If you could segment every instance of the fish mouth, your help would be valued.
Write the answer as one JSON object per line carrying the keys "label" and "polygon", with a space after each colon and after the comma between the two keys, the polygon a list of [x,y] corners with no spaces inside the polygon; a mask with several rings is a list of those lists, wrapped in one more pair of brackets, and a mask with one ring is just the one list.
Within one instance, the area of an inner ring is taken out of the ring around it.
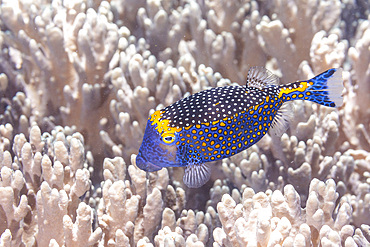
{"label": "fish mouth", "polygon": [[148,161],[139,153],[136,158],[136,166],[142,170],[150,172],[158,171],[159,170],[163,168],[152,163]]}

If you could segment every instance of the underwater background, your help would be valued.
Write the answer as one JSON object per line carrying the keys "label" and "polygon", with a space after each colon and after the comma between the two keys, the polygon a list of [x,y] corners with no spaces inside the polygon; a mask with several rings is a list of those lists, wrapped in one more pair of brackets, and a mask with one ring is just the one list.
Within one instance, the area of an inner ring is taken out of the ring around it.
{"label": "underwater background", "polygon": [[[0,246],[277,246],[370,246],[370,2],[365,0],[268,0],[264,1],[244,0],[113,0],[109,1],[79,0],[52,1],[2,0],[0,4],[0,103]],[[280,77],[281,84],[307,79],[328,69],[342,67],[345,90],[343,106],[338,109],[324,107],[310,102],[296,101],[289,129],[281,137],[267,135],[254,146],[230,158],[212,164],[211,180],[200,189],[189,189],[182,182],[183,168],[167,168],[149,174],[135,167],[135,162],[149,114],[191,94],[213,87],[235,84],[243,85],[250,66],[264,66]]]}

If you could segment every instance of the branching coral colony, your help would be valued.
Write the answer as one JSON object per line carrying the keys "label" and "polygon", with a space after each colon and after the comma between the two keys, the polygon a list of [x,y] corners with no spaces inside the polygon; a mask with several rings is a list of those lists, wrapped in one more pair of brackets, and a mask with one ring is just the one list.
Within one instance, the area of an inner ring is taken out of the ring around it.
{"label": "branching coral colony", "polygon": [[[0,246],[290,246],[370,246],[370,236],[370,101],[370,26],[369,5],[366,1],[342,2],[338,0],[318,1],[228,1],[197,1],[117,0],[105,1],[65,0],[47,1],[3,0],[0,6],[0,93],[1,97],[0,132]],[[214,165],[210,182],[200,189],[191,190],[182,184],[183,169],[170,168],[147,174],[135,167],[135,159],[149,114],[189,95],[211,87],[245,83],[245,76],[250,66],[264,66],[280,76],[284,82],[307,78],[333,67],[342,67],[345,86],[344,105],[338,111],[298,101],[289,130],[280,137],[267,135],[255,146]]]}

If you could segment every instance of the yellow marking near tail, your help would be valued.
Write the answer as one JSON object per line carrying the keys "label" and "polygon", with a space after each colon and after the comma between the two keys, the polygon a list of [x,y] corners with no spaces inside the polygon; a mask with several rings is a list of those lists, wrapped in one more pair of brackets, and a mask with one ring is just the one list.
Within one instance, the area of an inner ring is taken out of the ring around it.
{"label": "yellow marking near tail", "polygon": [[[288,94],[294,92],[303,92],[310,86],[312,86],[306,82],[300,82],[300,86],[296,88],[293,88],[293,86],[290,90],[289,88],[289,84],[285,86],[280,88],[279,97],[280,99],[284,94]],[[302,87],[299,87],[301,86],[302,84]]]}

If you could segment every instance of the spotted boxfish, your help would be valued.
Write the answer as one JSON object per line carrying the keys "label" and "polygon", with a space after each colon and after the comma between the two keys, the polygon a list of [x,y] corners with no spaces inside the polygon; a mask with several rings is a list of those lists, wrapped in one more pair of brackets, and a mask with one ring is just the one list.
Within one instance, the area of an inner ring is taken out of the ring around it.
{"label": "spotted boxfish", "polygon": [[199,188],[209,180],[211,173],[211,167],[209,162],[218,160],[232,156],[248,148],[258,142],[269,130],[277,133],[286,130],[289,117],[293,113],[283,106],[294,100],[308,100],[329,107],[338,107],[342,105],[343,99],[341,95],[343,87],[342,70],[334,68],[326,71],[309,80],[295,82],[279,86],[279,78],[263,67],[252,67],[248,72],[245,86],[228,86],[212,88],[193,94],[151,114],[147,122],[142,144],[136,157],[136,164],[140,169],[150,172],[159,170],[165,167],[185,167],[185,172],[183,178],[185,185],[191,188]]}

